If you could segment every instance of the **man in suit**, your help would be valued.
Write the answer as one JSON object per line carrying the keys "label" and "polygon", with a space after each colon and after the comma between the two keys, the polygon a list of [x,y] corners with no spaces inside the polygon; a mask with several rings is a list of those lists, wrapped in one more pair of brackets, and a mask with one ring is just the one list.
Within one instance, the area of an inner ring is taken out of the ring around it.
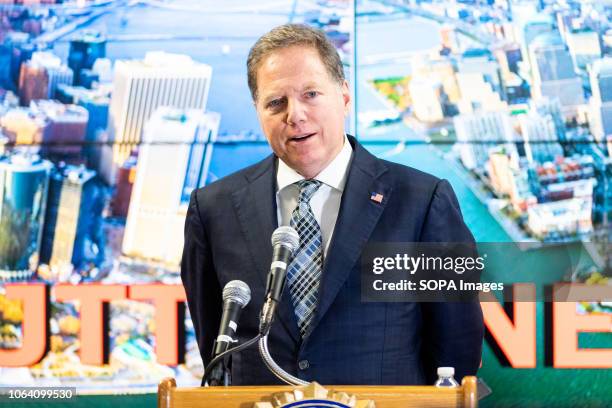
{"label": "man in suit", "polygon": [[[200,350],[205,366],[209,361],[220,321],[222,287],[231,280],[241,279],[251,287],[252,299],[242,312],[238,332],[241,343],[256,335],[272,253],[270,237],[277,225],[291,225],[300,233],[301,245],[288,269],[287,285],[268,339],[272,356],[284,370],[302,379],[327,384],[433,384],[438,366],[455,366],[457,380],[476,373],[480,362],[483,333],[482,313],[478,303],[407,303],[361,302],[360,255],[367,242],[473,242],[473,238],[463,221],[456,198],[449,183],[419,171],[374,157],[343,129],[351,97],[338,54],[322,32],[300,25],[286,25],[275,28],[257,41],[250,52],[247,64],[250,88],[260,123],[274,154],[256,164],[192,193],[185,228],[185,244],[182,263],[182,277]],[[233,355],[231,370],[234,385],[279,383],[265,367],[255,347]]]}

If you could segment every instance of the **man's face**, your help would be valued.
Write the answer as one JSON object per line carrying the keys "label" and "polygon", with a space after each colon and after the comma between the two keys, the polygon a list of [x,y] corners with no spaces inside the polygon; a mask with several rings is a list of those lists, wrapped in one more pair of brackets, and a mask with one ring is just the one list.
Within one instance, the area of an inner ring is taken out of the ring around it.
{"label": "man's face", "polygon": [[322,62],[315,48],[304,46],[293,46],[272,53],[263,59],[257,71],[257,98],[255,106],[263,131],[274,153],[289,166],[306,178],[313,178],[328,165],[342,149],[344,138],[344,120],[349,111],[350,95],[346,81],[341,85],[332,79]]}

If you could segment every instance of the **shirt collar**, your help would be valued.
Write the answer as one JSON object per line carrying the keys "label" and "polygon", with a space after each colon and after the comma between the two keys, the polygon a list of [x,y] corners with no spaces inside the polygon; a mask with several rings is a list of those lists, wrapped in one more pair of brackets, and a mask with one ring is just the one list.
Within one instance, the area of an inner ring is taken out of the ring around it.
{"label": "shirt collar", "polygon": [[[336,157],[330,162],[328,166],[313,178],[320,181],[325,184],[342,192],[345,186],[350,162],[352,155],[352,147],[348,139],[345,134],[343,147]],[[304,179],[305,178],[281,160],[278,160],[277,181],[278,191],[282,190],[286,187]]]}

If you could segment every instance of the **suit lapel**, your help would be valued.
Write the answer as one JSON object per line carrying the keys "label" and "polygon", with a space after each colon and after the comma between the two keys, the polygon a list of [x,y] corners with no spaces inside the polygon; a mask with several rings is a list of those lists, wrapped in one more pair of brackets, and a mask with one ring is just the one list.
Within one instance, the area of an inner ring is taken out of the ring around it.
{"label": "suit lapel", "polygon": [[[320,285],[319,302],[310,331],[314,330],[331,305],[359,258],[363,249],[380,217],[391,194],[392,190],[390,183],[385,181],[380,176],[386,172],[386,167],[352,138],[351,142],[355,146],[353,160],[342,197],[341,204],[332,239],[325,262]],[[379,203],[371,199],[372,192],[383,195],[382,201]]]}
{"label": "suit lapel", "polygon": [[[272,258],[272,248],[270,240],[273,232],[278,227],[276,199],[276,185],[275,156],[271,155],[246,176],[248,182],[246,186],[236,191],[232,195],[233,204],[247,242],[248,249],[254,261],[256,269],[262,285],[265,288]],[[279,319],[296,342],[300,340],[300,336],[296,318],[291,303],[287,284],[283,293],[283,298],[277,309]]]}

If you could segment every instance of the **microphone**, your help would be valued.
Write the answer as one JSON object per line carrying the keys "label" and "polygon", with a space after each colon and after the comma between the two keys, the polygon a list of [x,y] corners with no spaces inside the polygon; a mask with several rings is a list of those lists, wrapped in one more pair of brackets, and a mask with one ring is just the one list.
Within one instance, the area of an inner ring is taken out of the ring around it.
{"label": "microphone", "polygon": [[238,342],[234,339],[237,329],[237,322],[242,309],[249,303],[251,296],[249,285],[239,280],[234,280],[227,283],[222,292],[223,308],[219,331],[214,345],[211,362],[205,371],[204,381],[208,378],[208,384],[216,386],[222,384],[229,385],[230,381],[229,371],[227,369],[228,357],[221,358],[218,363],[212,364],[216,357],[226,351],[229,347],[231,343]]}
{"label": "microphone", "polygon": [[249,302],[251,298],[251,292],[249,287],[245,282],[238,280],[232,280],[225,285],[222,295],[223,303],[223,310],[218,335],[215,342],[212,357],[213,358],[227,350],[231,344],[237,341],[234,337],[237,330],[237,324],[239,316],[242,310]]}
{"label": "microphone", "polygon": [[271,238],[271,242],[273,247],[273,255],[270,270],[268,277],[266,291],[266,299],[261,312],[259,330],[261,335],[265,335],[269,330],[273,319],[276,306],[280,301],[283,291],[286,279],[287,267],[299,245],[300,239],[298,234],[295,229],[289,226],[281,226],[274,231]]}

